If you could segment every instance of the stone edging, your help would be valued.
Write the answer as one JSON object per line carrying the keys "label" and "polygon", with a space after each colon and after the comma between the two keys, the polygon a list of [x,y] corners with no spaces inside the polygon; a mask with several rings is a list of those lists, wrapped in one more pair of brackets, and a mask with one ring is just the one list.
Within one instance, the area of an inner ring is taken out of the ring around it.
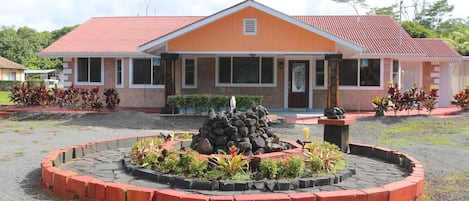
{"label": "stone edging", "polygon": [[409,176],[402,180],[387,184],[379,187],[363,189],[321,192],[309,193],[311,192],[304,192],[288,194],[282,193],[275,193],[223,196],[209,196],[198,194],[182,192],[170,189],[155,189],[139,187],[121,183],[114,183],[104,182],[90,176],[80,175],[74,172],[57,168],[73,159],[79,158],[91,153],[120,148],[129,148],[139,140],[150,137],[157,137],[160,135],[148,135],[146,136],[137,136],[118,138],[76,145],[57,150],[49,153],[41,163],[41,183],[44,189],[55,197],[68,200],[73,199],[87,200],[132,201],[164,201],[166,200],[177,201],[271,201],[275,200],[282,201],[313,201],[340,200],[363,201],[383,201],[406,200],[421,200],[423,196],[424,186],[424,172],[423,165],[413,157],[395,150],[363,144],[350,143],[350,151],[352,154],[378,158],[388,162],[399,164],[410,172]]}
{"label": "stone edging", "polygon": [[135,177],[173,186],[182,189],[207,190],[212,191],[216,190],[225,191],[234,191],[257,190],[274,192],[275,191],[285,191],[318,186],[330,185],[339,183],[350,177],[356,173],[356,169],[354,168],[347,167],[336,173],[322,177],[312,178],[304,178],[284,180],[267,180],[269,181],[259,180],[233,181],[219,180],[205,180],[181,177],[176,175],[164,174],[156,171],[138,167],[132,164],[128,158],[122,159],[124,168]]}

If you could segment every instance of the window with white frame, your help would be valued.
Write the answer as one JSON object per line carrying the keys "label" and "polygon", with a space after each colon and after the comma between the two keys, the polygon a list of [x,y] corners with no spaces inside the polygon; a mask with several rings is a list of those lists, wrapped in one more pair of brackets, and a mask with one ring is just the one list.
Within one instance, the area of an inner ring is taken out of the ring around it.
{"label": "window with white frame", "polygon": [[275,79],[274,58],[272,57],[219,57],[218,60],[218,84],[229,84],[236,85],[243,84],[266,85],[271,85],[275,83]]}
{"label": "window with white frame", "polygon": [[197,63],[196,59],[189,58],[185,58],[184,60],[183,67],[183,72],[182,77],[183,75],[183,87],[186,88],[196,88],[197,86]]}
{"label": "window with white frame", "polygon": [[15,81],[16,79],[16,73],[15,71],[12,71],[4,73],[5,77],[4,80]]}
{"label": "window with white frame", "polygon": [[324,60],[316,60],[315,80],[315,83],[314,83],[316,87],[324,87],[325,85],[325,64]]}
{"label": "window with white frame", "polygon": [[102,65],[101,58],[78,58],[77,61],[77,82],[82,83],[102,83],[103,79]]}
{"label": "window with white frame", "polygon": [[381,80],[381,63],[380,59],[362,59],[358,60],[354,59],[344,59],[341,63],[339,69],[339,86],[380,86]]}
{"label": "window with white frame", "polygon": [[392,73],[392,78],[393,84],[399,84],[400,86],[400,67],[399,60],[393,60]]}
{"label": "window with white frame", "polygon": [[122,59],[116,59],[116,86],[122,87],[123,72],[122,68],[123,70],[123,63]]}
{"label": "window with white frame", "polygon": [[133,85],[164,85],[164,70],[162,65],[161,67],[161,62],[160,58],[145,59],[135,58],[137,59],[132,59],[132,63],[131,74],[132,72],[131,83]]}

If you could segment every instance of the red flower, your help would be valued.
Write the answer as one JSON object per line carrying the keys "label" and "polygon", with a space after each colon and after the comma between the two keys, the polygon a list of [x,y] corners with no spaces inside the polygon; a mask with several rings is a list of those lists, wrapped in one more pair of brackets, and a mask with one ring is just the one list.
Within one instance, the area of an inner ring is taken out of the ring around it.
{"label": "red flower", "polygon": [[238,150],[236,146],[232,145],[230,148],[231,157],[233,157],[237,154]]}

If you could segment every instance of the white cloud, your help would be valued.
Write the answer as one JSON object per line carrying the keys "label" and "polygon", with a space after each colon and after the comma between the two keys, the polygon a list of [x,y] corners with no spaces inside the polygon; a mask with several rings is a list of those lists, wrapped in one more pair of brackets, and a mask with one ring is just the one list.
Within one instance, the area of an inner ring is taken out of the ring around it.
{"label": "white cloud", "polygon": [[[0,8],[0,26],[17,26],[15,27],[27,26],[35,29],[39,31],[60,29],[65,26],[70,26],[83,23],[92,17],[101,16],[128,16],[145,15],[145,0],[89,0],[85,1],[81,0],[13,0],[11,1],[2,1]],[[243,1],[244,0],[171,0],[167,1],[159,0],[152,0],[151,4],[148,10],[148,15],[194,15],[203,16],[210,15],[214,13]],[[262,0],[257,0],[258,2],[277,10],[290,15],[348,15],[355,14],[353,9],[348,4],[338,4],[329,0]],[[453,17],[467,17],[466,10],[469,6],[469,1],[453,0],[448,0],[449,3],[456,5],[453,13]],[[388,6],[394,3],[398,3],[400,0],[380,1],[375,1],[367,0],[371,7],[377,7]],[[365,14],[367,10],[361,9],[359,14]],[[410,4],[411,0],[404,0],[405,4]]]}

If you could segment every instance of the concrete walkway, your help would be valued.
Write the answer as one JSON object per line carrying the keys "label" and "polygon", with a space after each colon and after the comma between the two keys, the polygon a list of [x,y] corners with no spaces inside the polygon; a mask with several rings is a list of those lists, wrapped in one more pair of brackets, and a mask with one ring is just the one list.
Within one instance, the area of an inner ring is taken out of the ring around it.
{"label": "concrete walkway", "polygon": [[[289,112],[275,112],[269,116],[270,119],[275,120],[279,120],[289,124],[318,124],[318,119],[324,117],[323,113],[321,111],[303,112],[293,112],[287,111]],[[458,117],[460,109],[455,106],[451,106],[447,108],[437,108],[432,111],[431,115],[441,118],[447,118]],[[405,116],[426,115],[430,115],[425,109],[420,111],[416,110],[404,111],[399,111],[395,113],[393,111],[389,111],[385,112],[385,116]],[[346,111],[346,117],[366,117],[375,115],[375,111]]]}

